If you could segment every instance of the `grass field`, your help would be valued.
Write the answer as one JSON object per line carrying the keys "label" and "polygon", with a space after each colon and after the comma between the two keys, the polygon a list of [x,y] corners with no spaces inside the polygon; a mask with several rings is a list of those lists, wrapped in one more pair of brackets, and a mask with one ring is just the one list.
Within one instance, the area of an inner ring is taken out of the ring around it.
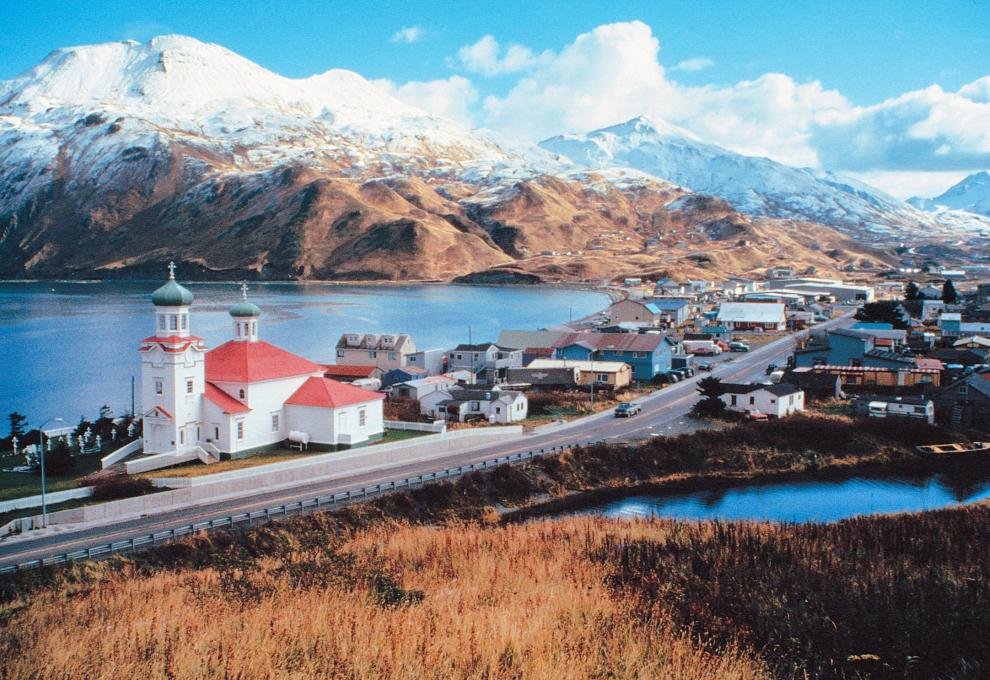
{"label": "grass field", "polygon": [[[28,473],[10,472],[0,472],[0,501],[40,494],[40,475]],[[46,475],[46,491],[53,492],[77,487],[79,480],[87,475],[100,469],[100,456],[96,455],[78,456],[75,470],[69,475]],[[23,465],[23,456],[16,459],[8,458],[0,462],[0,467],[12,467],[16,465]]]}
{"label": "grass field", "polygon": [[905,680],[990,677],[990,505],[926,513],[856,519],[824,525],[626,520],[580,517],[510,521],[497,510],[581,490],[619,488],[645,480],[684,482],[843,470],[925,464],[912,447],[920,440],[945,434],[924,424],[805,417],[652,440],[644,445],[590,447],[388,496],[337,511],[264,524],[235,533],[213,532],[125,557],[0,578],[0,677],[289,678],[639,678]]}

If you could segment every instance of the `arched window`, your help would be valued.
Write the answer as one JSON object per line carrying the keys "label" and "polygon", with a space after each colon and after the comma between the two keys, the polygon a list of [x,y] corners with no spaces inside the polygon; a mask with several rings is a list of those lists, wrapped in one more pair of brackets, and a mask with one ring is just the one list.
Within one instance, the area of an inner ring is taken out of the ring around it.
{"label": "arched window", "polygon": [[240,389],[239,392],[239,397],[241,400],[245,399],[245,391],[244,389]]}
{"label": "arched window", "polygon": [[177,315],[174,315],[174,314],[169,316],[170,322],[170,330],[178,330]]}
{"label": "arched window", "polygon": [[162,330],[166,330],[166,320],[165,315],[159,315],[158,319],[159,323],[159,329]]}
{"label": "arched window", "polygon": [[187,315],[182,313],[181,318],[181,330],[186,330],[187,328]]}
{"label": "arched window", "polygon": [[251,334],[254,335],[257,333],[256,328],[256,322],[252,321],[251,324]]}

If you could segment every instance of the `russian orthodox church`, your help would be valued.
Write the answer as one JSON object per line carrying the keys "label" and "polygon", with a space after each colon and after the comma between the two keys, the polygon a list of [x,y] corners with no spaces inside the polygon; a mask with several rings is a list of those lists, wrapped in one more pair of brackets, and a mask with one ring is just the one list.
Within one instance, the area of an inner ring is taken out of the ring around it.
{"label": "russian orthodox church", "polygon": [[174,264],[169,265],[169,280],[153,293],[151,300],[155,310],[155,333],[141,341],[141,412],[143,416],[143,446],[145,454],[177,452],[201,447],[209,452],[234,457],[256,449],[279,446],[289,439],[307,441],[311,447],[330,450],[345,448],[380,438],[383,432],[383,395],[327,378],[324,367],[259,339],[260,308],[248,300],[246,283],[242,288],[242,299],[229,310],[232,321],[232,340],[208,350],[203,339],[193,334],[190,312],[194,295],[174,279]]}

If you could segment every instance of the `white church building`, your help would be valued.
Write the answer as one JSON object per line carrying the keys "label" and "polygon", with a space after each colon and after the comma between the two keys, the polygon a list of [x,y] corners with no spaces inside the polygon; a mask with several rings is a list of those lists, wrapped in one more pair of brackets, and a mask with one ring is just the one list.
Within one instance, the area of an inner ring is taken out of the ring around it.
{"label": "white church building", "polygon": [[151,296],[155,311],[155,334],[141,341],[141,412],[143,416],[143,448],[145,454],[176,452],[200,448],[212,456],[237,457],[255,449],[278,446],[290,438],[308,440],[310,447],[331,450],[362,444],[380,438],[383,432],[383,395],[324,377],[324,367],[259,339],[260,307],[247,300],[247,286],[243,285],[243,298],[229,310],[233,321],[233,339],[209,351],[202,338],[193,335],[190,311],[194,295],[174,279],[174,265],[170,265],[169,280]]}

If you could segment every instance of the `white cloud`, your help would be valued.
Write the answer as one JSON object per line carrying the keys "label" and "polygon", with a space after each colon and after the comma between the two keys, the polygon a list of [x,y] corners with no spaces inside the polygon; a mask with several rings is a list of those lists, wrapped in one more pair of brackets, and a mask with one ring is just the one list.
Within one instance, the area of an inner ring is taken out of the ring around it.
{"label": "white cloud", "polygon": [[895,171],[879,170],[863,172],[852,171],[847,173],[855,178],[874,186],[880,187],[892,195],[903,200],[912,197],[932,198],[941,194],[947,189],[979,169],[975,168],[966,170],[929,172],[925,171]]}
{"label": "white cloud", "polygon": [[410,26],[408,27],[402,27],[390,37],[390,42],[395,43],[411,44],[417,42],[423,38],[423,29],[418,26]]}
{"label": "white cloud", "polygon": [[815,127],[813,141],[820,149],[822,163],[827,166],[859,171],[884,170],[919,171],[959,171],[979,167],[990,167],[990,78],[982,78],[953,92],[947,92],[937,85],[904,94],[873,106],[852,108],[848,111]]}
{"label": "white cloud", "polygon": [[524,46],[516,44],[511,44],[503,51],[499,43],[491,34],[484,36],[475,43],[461,47],[458,52],[458,59],[466,70],[488,76],[494,76],[515,73],[532,67],[550,58],[551,52],[546,52],[538,56],[530,49]]}
{"label": "white cloud", "polygon": [[374,85],[403,102],[443,117],[468,125],[473,125],[472,108],[480,96],[469,79],[455,75],[446,79],[427,81],[412,81],[399,85],[386,79],[371,81]]}
{"label": "white cloud", "polygon": [[679,62],[670,68],[671,71],[694,72],[702,71],[714,67],[715,61],[707,57],[694,57]]}
{"label": "white cloud", "polygon": [[461,49],[449,65],[486,76],[518,74],[506,92],[480,98],[469,80],[456,76],[444,80],[393,87],[397,97],[444,115],[533,141],[562,132],[584,132],[618,123],[643,114],[683,126],[707,141],[750,155],[765,156],[787,164],[850,172],[899,196],[937,193],[966,170],[990,167],[990,75],[951,92],[934,85],[870,106],[856,106],[837,90],[825,88],[819,81],[799,82],[786,74],[772,73],[726,86],[686,86],[669,75],[706,67],[706,57],[685,60],[666,70],[660,59],[660,44],[648,24],[636,21],[598,26],[557,51],[536,52],[522,45],[501,46],[491,34]]}

